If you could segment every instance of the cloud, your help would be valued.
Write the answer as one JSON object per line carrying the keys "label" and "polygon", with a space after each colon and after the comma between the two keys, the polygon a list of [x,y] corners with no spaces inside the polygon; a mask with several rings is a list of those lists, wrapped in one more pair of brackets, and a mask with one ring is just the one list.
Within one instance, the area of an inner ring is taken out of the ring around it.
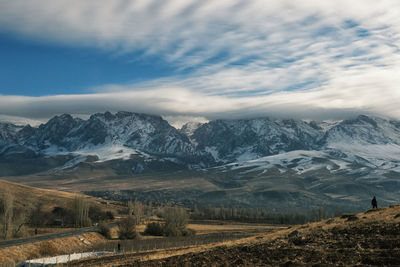
{"label": "cloud", "polygon": [[199,117],[189,116],[177,115],[179,116],[163,116],[163,119],[167,120],[169,123],[171,125],[178,129],[182,128],[185,124],[189,122],[200,123],[205,123],[210,121],[203,117]]}
{"label": "cloud", "polygon": [[319,1],[315,0],[291,1],[287,0],[273,1],[256,0],[186,1],[176,0],[162,1],[148,0],[140,1],[16,0],[12,1],[0,0],[0,31],[9,32],[40,41],[61,43],[66,45],[95,47],[116,55],[129,57],[129,53],[141,51],[144,59],[149,55],[156,55],[178,70],[178,75],[127,85],[106,85],[92,89],[94,94],[33,97],[0,96],[0,113],[8,115],[41,118],[56,114],[67,112],[86,114],[108,110],[127,110],[172,116],[189,116],[211,118],[269,115],[313,118],[346,116],[357,113],[373,113],[400,118],[399,98],[400,44],[400,2],[392,0]]}
{"label": "cloud", "polygon": [[[400,29],[398,12],[400,5],[397,1],[383,0],[378,3],[370,0],[355,0],[350,2],[342,0],[332,2],[312,0],[296,1],[283,0],[275,1],[251,0],[192,1],[170,0],[161,2],[153,0],[135,1],[116,0],[112,1],[46,0],[0,0],[0,30],[7,31],[40,39],[74,45],[83,45],[94,46],[116,52],[142,50],[150,54],[159,54],[167,60],[184,65],[196,65],[224,52],[228,54],[231,60],[254,56],[272,60],[292,54],[291,48],[295,48],[298,54],[301,48],[308,46],[313,42],[312,37],[323,38],[327,36],[344,33],[343,22],[351,19],[357,27],[365,30],[388,26],[398,35]],[[338,33],[337,28],[343,28]],[[291,51],[288,55],[282,53]],[[329,29],[334,31],[329,34]]]}
{"label": "cloud", "polygon": [[[352,79],[345,77],[340,77],[322,88],[303,91],[291,91],[277,92],[267,95],[237,97],[206,94],[180,87],[148,88],[131,90],[125,87],[125,91],[80,95],[64,95],[35,97],[13,96],[0,96],[0,114],[11,116],[26,117],[41,120],[57,114],[68,113],[81,114],[92,114],[98,112],[125,110],[166,116],[171,121],[178,121],[177,126],[181,119],[191,117],[208,119],[229,118],[240,118],[266,116],[318,119],[337,118],[347,117],[363,113],[370,114],[377,114],[392,117],[400,118],[400,110],[398,104],[400,97],[400,92],[389,86],[386,88],[382,87],[378,90],[373,89],[373,80],[381,81],[387,78],[393,83],[393,77],[389,77],[389,73],[383,72],[378,72],[372,77],[361,72],[357,74],[351,74]],[[400,78],[396,78],[397,83],[400,82]],[[365,82],[366,86],[361,81]]]}
{"label": "cloud", "polygon": [[38,126],[41,124],[46,122],[46,120],[38,120],[30,119],[25,117],[13,116],[1,115],[0,113],[0,122],[9,122],[14,124],[17,125],[23,126],[28,124],[32,126]]}

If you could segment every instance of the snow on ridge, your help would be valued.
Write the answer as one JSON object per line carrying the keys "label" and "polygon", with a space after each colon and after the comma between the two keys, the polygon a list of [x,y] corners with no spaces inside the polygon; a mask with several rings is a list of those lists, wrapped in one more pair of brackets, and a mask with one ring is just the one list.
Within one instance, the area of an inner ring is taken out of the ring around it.
{"label": "snow on ridge", "polygon": [[[238,170],[246,168],[253,168],[249,171],[264,171],[274,167],[276,167],[281,171],[285,169],[290,169],[294,170],[299,174],[314,170],[322,169],[326,169],[332,172],[340,170],[347,168],[350,163],[346,161],[337,159],[333,161],[327,152],[312,150],[296,150],[275,155],[263,157],[256,159],[240,162],[231,163],[226,165],[222,166],[222,168],[229,168],[233,170]],[[326,162],[315,163],[314,160],[316,158],[321,158],[326,160]]]}
{"label": "snow on ridge", "polygon": [[247,151],[243,153],[237,157],[237,161],[239,162],[243,162],[250,161],[256,158],[257,156],[257,154]]}
{"label": "snow on ridge", "polygon": [[324,132],[326,132],[335,126],[340,124],[343,120],[336,120],[338,121],[332,120],[325,120],[321,122],[318,122],[317,125],[322,128]]}
{"label": "snow on ridge", "polygon": [[81,162],[85,160],[87,156],[97,156],[99,159],[95,162],[103,162],[111,160],[119,159],[126,160],[130,159],[131,155],[140,154],[144,154],[134,149],[122,145],[112,144],[104,144],[106,145],[88,146],[84,147],[80,149],[73,151],[68,151],[62,148],[53,145],[48,148],[44,151],[45,155],[48,156],[65,155],[70,154],[78,156],[81,160],[77,163]]}
{"label": "snow on ridge", "polygon": [[219,160],[218,149],[217,151],[216,147],[205,147],[205,151],[211,154],[212,156],[215,160]]}
{"label": "snow on ridge", "polygon": [[95,162],[102,162],[111,160],[118,159],[128,160],[132,154],[140,154],[134,149],[132,149],[124,146],[118,145],[99,145],[101,146],[97,146],[90,148],[77,150],[72,153],[85,156],[94,155],[98,157],[98,160]]}
{"label": "snow on ridge", "polygon": [[394,144],[360,144],[341,142],[343,143],[336,143],[329,146],[332,148],[342,151],[355,160],[355,157],[359,157],[364,159],[368,161],[374,166],[371,167],[379,167],[391,162],[399,163],[400,167],[400,145]]}

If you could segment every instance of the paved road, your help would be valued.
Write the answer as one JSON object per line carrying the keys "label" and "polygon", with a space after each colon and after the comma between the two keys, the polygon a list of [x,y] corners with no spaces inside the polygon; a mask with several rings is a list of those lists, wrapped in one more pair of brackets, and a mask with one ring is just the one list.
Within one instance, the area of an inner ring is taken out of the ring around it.
{"label": "paved road", "polygon": [[[19,245],[41,241],[51,240],[52,239],[78,235],[90,232],[95,232],[98,230],[96,225],[92,227],[82,228],[81,229],[69,231],[53,234],[38,236],[27,238],[19,239],[4,241],[0,242],[0,248]],[[114,222],[114,223],[107,224],[111,227],[112,227],[116,226],[120,224],[120,222]]]}

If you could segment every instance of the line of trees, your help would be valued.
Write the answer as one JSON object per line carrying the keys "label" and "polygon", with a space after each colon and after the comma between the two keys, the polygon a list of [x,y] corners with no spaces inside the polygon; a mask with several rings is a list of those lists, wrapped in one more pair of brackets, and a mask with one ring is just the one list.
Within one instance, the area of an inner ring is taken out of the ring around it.
{"label": "line of trees", "polygon": [[228,220],[244,222],[277,224],[301,224],[313,221],[318,221],[326,218],[325,212],[323,208],[313,209],[311,214],[292,212],[283,213],[271,212],[270,210],[263,208],[235,207],[211,207],[213,206],[199,207],[195,206],[190,214],[190,218],[194,220]]}
{"label": "line of trees", "polygon": [[91,220],[89,217],[89,205],[82,196],[76,196],[73,201],[72,214],[74,219],[74,223],[75,227],[83,227],[90,226],[91,224]]}

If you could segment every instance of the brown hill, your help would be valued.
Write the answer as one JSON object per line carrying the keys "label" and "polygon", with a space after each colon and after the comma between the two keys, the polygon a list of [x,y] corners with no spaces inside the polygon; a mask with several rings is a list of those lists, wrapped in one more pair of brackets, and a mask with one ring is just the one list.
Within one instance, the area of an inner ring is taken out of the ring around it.
{"label": "brown hill", "polygon": [[38,206],[38,205],[42,205],[42,210],[48,211],[57,206],[62,207],[70,207],[74,198],[78,195],[80,196],[84,196],[91,205],[96,205],[104,208],[109,209],[113,208],[113,205],[106,205],[104,201],[100,199],[79,194],[55,190],[32,187],[24,185],[3,180],[0,180],[0,195],[4,193],[10,193],[14,201],[14,204],[17,209],[32,209]]}

